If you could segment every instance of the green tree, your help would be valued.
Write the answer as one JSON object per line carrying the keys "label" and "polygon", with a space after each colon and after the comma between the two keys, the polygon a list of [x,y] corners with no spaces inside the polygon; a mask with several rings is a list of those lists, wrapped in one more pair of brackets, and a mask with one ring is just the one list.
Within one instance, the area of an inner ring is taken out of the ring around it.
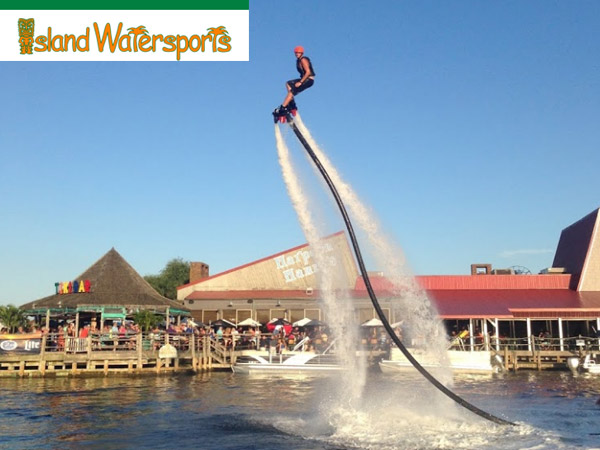
{"label": "green tree", "polygon": [[185,284],[189,282],[189,277],[190,263],[180,258],[174,258],[168,262],[159,275],[147,275],[144,278],[157,292],[166,297],[172,299],[176,299],[177,293],[176,287]]}
{"label": "green tree", "polygon": [[133,317],[134,322],[139,325],[143,332],[147,332],[154,327],[160,322],[161,318],[157,315],[150,311],[147,310],[137,311]]}
{"label": "green tree", "polygon": [[15,306],[11,304],[4,306],[0,306],[0,322],[4,327],[8,328],[9,332],[15,332],[19,326],[24,326],[26,323],[26,318],[22,310]]}

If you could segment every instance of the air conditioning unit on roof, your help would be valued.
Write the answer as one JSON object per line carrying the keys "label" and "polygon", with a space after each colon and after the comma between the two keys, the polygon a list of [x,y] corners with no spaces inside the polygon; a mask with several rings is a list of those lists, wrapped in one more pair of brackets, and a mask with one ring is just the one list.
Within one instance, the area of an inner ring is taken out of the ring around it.
{"label": "air conditioning unit on roof", "polygon": [[561,274],[566,273],[566,269],[563,267],[551,267],[543,269],[540,272],[540,274]]}

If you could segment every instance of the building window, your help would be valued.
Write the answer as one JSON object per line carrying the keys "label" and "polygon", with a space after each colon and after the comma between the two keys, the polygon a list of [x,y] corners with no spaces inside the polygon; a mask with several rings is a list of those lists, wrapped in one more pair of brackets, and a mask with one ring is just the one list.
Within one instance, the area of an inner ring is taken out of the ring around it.
{"label": "building window", "polygon": [[284,309],[271,309],[270,312],[270,319],[268,320],[271,320],[275,318],[286,318],[286,310]]}
{"label": "building window", "polygon": [[290,322],[295,322],[304,318],[304,310],[302,309],[294,309],[290,311]]}
{"label": "building window", "polygon": [[263,309],[260,309],[256,310],[256,320],[262,324],[266,324],[270,320],[269,311],[268,309],[264,310]]}
{"label": "building window", "polygon": [[214,321],[217,320],[218,313],[217,311],[203,310],[202,313],[202,322],[205,324],[209,324]]}
{"label": "building window", "polygon": [[252,314],[252,310],[251,309],[245,310],[241,309],[236,311],[236,319],[237,319],[236,323],[239,323],[246,319],[251,318]]}
{"label": "building window", "polygon": [[320,309],[306,309],[304,313],[305,317],[306,317],[313,320],[321,320],[321,313]]}

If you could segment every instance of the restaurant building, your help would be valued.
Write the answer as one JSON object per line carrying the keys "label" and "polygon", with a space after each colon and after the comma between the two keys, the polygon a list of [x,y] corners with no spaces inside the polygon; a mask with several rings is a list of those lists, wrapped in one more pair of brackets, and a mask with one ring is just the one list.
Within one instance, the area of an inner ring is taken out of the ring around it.
{"label": "restaurant building", "polygon": [[26,314],[39,317],[38,323],[44,324],[52,320],[74,320],[77,325],[84,322],[92,325],[92,329],[101,329],[104,322],[120,321],[142,310],[149,310],[161,315],[167,314],[171,317],[189,316],[189,311],[180,302],[161,296],[113,247],[80,275],[68,281],[58,282],[52,288],[53,294],[19,306]]}
{"label": "restaurant building", "polygon": [[[493,269],[491,264],[473,264],[468,275],[417,276],[416,281],[426,292],[449,329],[468,327],[472,336],[477,329],[501,336],[514,337],[537,335],[545,330],[557,338],[572,336],[596,336],[600,326],[600,271],[599,210],[598,208],[562,231],[552,265],[538,274],[521,273],[512,269]],[[263,323],[277,317],[283,317],[293,322],[305,317],[327,321],[319,301],[321,297],[317,281],[318,270],[308,243],[211,276],[207,263],[191,262],[190,283],[178,288],[178,297],[191,312],[195,319],[207,323],[217,319],[224,319],[237,323],[249,317]],[[348,292],[348,301],[353,302],[358,324],[376,316],[344,231],[325,238],[330,256],[344,275],[338,286]],[[383,309],[390,321],[399,321],[403,317],[394,317],[394,293],[390,282],[380,273],[369,273],[370,279]]]}

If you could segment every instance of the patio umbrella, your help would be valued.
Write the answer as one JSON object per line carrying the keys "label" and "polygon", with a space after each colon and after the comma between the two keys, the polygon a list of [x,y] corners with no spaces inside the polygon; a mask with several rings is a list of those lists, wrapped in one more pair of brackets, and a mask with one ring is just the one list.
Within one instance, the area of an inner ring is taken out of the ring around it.
{"label": "patio umbrella", "polygon": [[205,325],[201,322],[195,322],[194,320],[190,319],[189,318],[186,322],[189,326],[196,327],[204,327]]}
{"label": "patio umbrella", "polygon": [[311,319],[305,317],[305,318],[299,320],[293,323],[293,327],[304,327],[307,323],[311,322]]}
{"label": "patio umbrella", "polygon": [[374,318],[367,321],[360,325],[363,327],[381,327],[384,325],[383,324],[380,319],[376,318]]}
{"label": "patio umbrella", "polygon": [[285,331],[286,336],[287,334],[291,333],[292,327],[291,323],[288,321],[284,319],[278,318],[276,318],[267,323],[266,327],[269,332],[273,332],[276,328],[282,326]]}
{"label": "patio umbrella", "polygon": [[225,327],[223,328],[231,327],[235,327],[235,324],[226,320],[222,319],[218,319],[218,320],[211,322],[210,325],[212,327],[218,328],[219,327]]}
{"label": "patio umbrella", "polygon": [[251,318],[248,318],[242,321],[243,322],[238,323],[238,326],[244,327],[246,326],[253,327],[257,327],[261,326],[261,324]]}

